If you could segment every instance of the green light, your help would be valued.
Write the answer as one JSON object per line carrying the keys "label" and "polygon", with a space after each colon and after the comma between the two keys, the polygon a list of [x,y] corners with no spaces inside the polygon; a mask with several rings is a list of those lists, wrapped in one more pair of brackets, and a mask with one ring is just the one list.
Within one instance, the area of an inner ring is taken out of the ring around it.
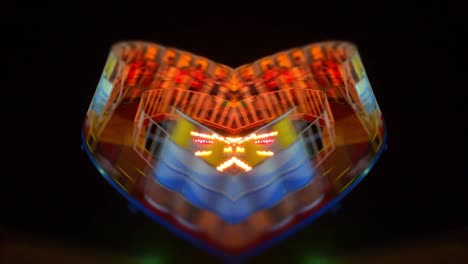
{"label": "green light", "polygon": [[165,262],[162,257],[158,256],[144,256],[139,259],[138,264],[164,264]]}
{"label": "green light", "polygon": [[331,259],[323,256],[308,256],[304,258],[306,260],[301,263],[308,264],[332,264],[336,263]]}

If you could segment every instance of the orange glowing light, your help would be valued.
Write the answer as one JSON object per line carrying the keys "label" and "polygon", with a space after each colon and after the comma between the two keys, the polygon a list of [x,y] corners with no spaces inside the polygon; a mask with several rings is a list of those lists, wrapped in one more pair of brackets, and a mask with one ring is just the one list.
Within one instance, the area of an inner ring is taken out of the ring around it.
{"label": "orange glowing light", "polygon": [[[254,133],[244,137],[223,137],[215,133],[211,134],[202,133],[191,131],[190,134],[194,137],[193,142],[201,144],[212,144],[216,141],[222,141],[226,146],[222,149],[222,153],[229,155],[228,159],[221,163],[217,168],[220,172],[232,166],[236,166],[248,171],[252,169],[252,168],[247,162],[242,160],[239,156],[244,154],[246,150],[242,145],[247,142],[253,140],[255,144],[259,144],[262,145],[271,143],[275,141],[274,137],[278,135],[277,131],[267,133],[259,134],[258,135]],[[195,156],[202,157],[210,156],[214,153],[210,150],[199,150],[194,153]],[[269,151],[256,151],[256,155],[267,157],[273,156],[275,152]]]}
{"label": "orange glowing light", "polygon": [[272,156],[275,154],[271,151],[256,151],[257,154],[261,156]]}
{"label": "orange glowing light", "polygon": [[212,151],[197,151],[193,154],[195,154],[195,156],[208,156],[212,154]]}
{"label": "orange glowing light", "polygon": [[245,171],[249,171],[253,168],[241,160],[236,157],[231,157],[231,158],[223,163],[217,167],[217,170],[222,171],[223,171],[227,168],[231,167],[231,166],[235,165],[245,170]]}

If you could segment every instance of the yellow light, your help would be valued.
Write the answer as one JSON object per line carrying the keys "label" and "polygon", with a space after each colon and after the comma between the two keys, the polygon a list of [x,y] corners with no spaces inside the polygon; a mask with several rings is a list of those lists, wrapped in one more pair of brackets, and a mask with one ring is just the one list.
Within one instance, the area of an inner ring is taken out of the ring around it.
{"label": "yellow light", "polygon": [[224,137],[220,136],[216,134],[208,135],[209,134],[200,133],[192,131],[189,133],[193,136],[194,136],[211,140],[216,140],[225,141]]}
{"label": "yellow light", "polygon": [[236,150],[236,152],[240,153],[244,153],[245,152],[245,148],[241,147],[237,147]]}
{"label": "yellow light", "polygon": [[263,134],[256,136],[257,137],[253,139],[260,139],[273,136],[277,136],[278,134],[278,132],[277,131],[273,131],[273,132]]}
{"label": "yellow light", "polygon": [[275,154],[271,151],[256,151],[257,154],[261,156],[272,156]]}
{"label": "yellow light", "polygon": [[212,154],[212,151],[197,151],[193,154],[195,154],[195,156],[208,156]]}
{"label": "yellow light", "polygon": [[273,131],[273,132],[261,134],[259,135],[254,134],[250,134],[249,136],[243,138],[242,142],[248,141],[252,139],[255,140],[266,138],[278,135],[278,133],[277,131]]}
{"label": "yellow light", "polygon": [[224,150],[224,153],[228,153],[232,152],[232,147],[226,147],[228,148],[224,148],[223,152]]}
{"label": "yellow light", "polygon": [[[275,154],[271,151],[253,151],[252,155],[246,152],[247,145],[252,144],[256,145],[257,143],[251,141],[253,140],[268,141],[270,137],[273,137],[278,135],[277,131],[261,134],[251,134],[245,137],[223,137],[215,133],[211,134],[199,133],[191,130],[190,135],[197,137],[201,140],[215,141],[222,144],[225,143],[224,147],[220,145],[223,153],[227,153],[230,157],[215,168],[220,171],[224,171],[225,169],[235,165],[246,171],[250,171],[253,168],[248,164],[237,157],[231,155],[236,155],[232,152],[239,153],[246,153],[249,161],[252,157],[256,164],[265,158],[257,157],[259,156],[264,157],[269,157]],[[204,156],[217,157],[221,158],[221,156],[216,154],[219,152],[214,152],[216,155],[211,155],[213,151],[196,151],[195,156]],[[210,162],[210,164],[220,164],[216,162]],[[255,159],[255,155],[258,155]]]}
{"label": "yellow light", "polygon": [[243,139],[242,137],[232,138],[228,137],[224,138],[226,139],[226,143],[237,143],[242,141]]}
{"label": "yellow light", "polygon": [[245,137],[235,137],[237,138],[227,137],[225,138],[216,134],[215,133],[211,135],[202,133],[194,132],[196,131],[192,131],[189,133],[193,136],[211,140],[217,140],[222,141],[229,145],[234,144],[241,144],[252,139],[256,140],[270,137],[278,135],[278,132],[276,131],[271,132],[258,135],[254,134],[251,134]]}

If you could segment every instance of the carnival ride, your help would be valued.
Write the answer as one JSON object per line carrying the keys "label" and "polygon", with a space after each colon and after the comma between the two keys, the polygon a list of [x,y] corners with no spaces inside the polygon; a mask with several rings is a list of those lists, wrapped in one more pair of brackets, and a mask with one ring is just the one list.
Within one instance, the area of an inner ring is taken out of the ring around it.
{"label": "carnival ride", "polygon": [[336,41],[321,42],[281,52],[235,69],[185,51],[148,42],[135,41],[117,43],[112,48],[84,123],[83,132],[84,148],[101,173],[133,206],[172,230],[204,248],[230,255],[238,255],[267,246],[318,217],[331,208],[362,180],[384,149],[386,135],[383,119],[356,47],[352,43]]}

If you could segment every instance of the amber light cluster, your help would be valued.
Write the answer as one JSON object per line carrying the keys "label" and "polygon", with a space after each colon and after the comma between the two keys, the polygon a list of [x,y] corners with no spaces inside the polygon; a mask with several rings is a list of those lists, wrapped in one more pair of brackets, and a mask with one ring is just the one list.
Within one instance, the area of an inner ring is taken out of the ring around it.
{"label": "amber light cluster", "polygon": [[[216,167],[217,170],[222,172],[233,166],[237,166],[247,172],[251,170],[252,168],[246,161],[239,158],[236,154],[239,153],[245,153],[245,148],[241,146],[246,142],[252,141],[256,144],[261,144],[263,145],[275,142],[274,138],[278,135],[277,131],[267,133],[257,134],[253,133],[244,137],[224,137],[214,133],[212,135],[208,134],[191,131],[190,134],[193,138],[192,142],[203,145],[210,145],[217,141],[221,141],[227,146],[223,148],[222,154],[227,155],[229,158]],[[198,157],[204,157],[212,155],[214,151],[208,150],[198,150],[193,153]],[[274,155],[274,151],[256,151],[256,155],[269,157]]]}

